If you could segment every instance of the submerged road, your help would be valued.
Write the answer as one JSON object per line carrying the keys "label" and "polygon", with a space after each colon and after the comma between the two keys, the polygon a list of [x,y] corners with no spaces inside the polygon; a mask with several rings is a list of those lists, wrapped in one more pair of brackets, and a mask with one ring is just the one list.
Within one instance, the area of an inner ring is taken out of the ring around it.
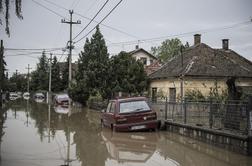
{"label": "submerged road", "polygon": [[100,113],[96,111],[85,108],[59,108],[49,107],[44,103],[40,103],[25,101],[14,101],[6,108],[0,112],[0,166],[60,166],[64,165],[79,166],[231,166],[252,166],[252,158],[209,145],[195,140],[165,131],[151,132],[112,133],[110,129],[100,127]]}

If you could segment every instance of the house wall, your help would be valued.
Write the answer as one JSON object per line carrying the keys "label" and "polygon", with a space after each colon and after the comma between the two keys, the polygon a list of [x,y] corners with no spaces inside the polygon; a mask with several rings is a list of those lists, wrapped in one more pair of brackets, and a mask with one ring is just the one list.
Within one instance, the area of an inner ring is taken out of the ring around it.
{"label": "house wall", "polygon": [[[185,78],[183,82],[183,93],[185,96],[186,91],[195,90],[199,90],[205,97],[209,96],[210,90],[212,88],[218,87],[218,93],[222,93],[222,91],[227,90],[226,79],[199,79]],[[181,96],[181,81],[177,78],[172,78],[172,79],[152,80],[150,83],[150,91],[152,94],[152,88],[157,88],[157,96],[169,97],[170,96],[169,92],[171,87],[176,89],[176,100],[179,100]],[[251,87],[252,89],[252,79],[240,79],[235,82],[237,87],[238,86],[245,87]]]}
{"label": "house wall", "polygon": [[135,60],[139,60],[141,58],[147,58],[147,64],[145,65],[150,65],[151,64],[151,60],[154,61],[154,59],[147,54],[143,52],[139,51],[141,52],[138,52],[131,55],[135,58],[137,59]]}

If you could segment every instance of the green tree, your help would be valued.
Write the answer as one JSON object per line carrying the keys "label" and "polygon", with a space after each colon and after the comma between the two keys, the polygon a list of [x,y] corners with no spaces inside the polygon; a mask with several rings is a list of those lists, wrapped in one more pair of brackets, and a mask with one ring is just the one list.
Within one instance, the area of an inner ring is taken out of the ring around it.
{"label": "green tree", "polygon": [[27,85],[27,80],[25,76],[20,74],[15,74],[11,77],[10,77],[9,81],[8,85],[9,83],[9,91],[19,91],[23,92],[26,91]]}
{"label": "green tree", "polygon": [[[80,53],[78,63],[78,69],[76,79],[76,84],[72,86],[71,90],[70,95],[73,99],[76,98],[79,102],[84,103],[88,99],[89,95],[96,95],[98,92],[103,98],[107,98],[109,94],[109,91],[107,90],[108,80],[108,63],[109,59],[107,51],[107,48],[103,36],[100,31],[99,27],[97,25],[96,31],[91,38],[90,41],[87,38],[84,46],[84,50]],[[77,93],[82,93],[82,95],[78,94]]]}
{"label": "green tree", "polygon": [[3,44],[2,42],[4,41],[1,41],[0,50],[0,108],[2,105],[2,92],[5,91],[6,87],[5,86],[6,79],[5,78],[5,73],[4,75],[6,63],[4,60],[4,49],[2,45]]}
{"label": "green tree", "polygon": [[147,86],[147,76],[144,70],[143,64],[139,61],[136,61],[132,56],[125,52],[120,52],[118,56],[113,56],[110,61],[110,67],[111,65],[110,72],[110,83],[112,92],[119,92],[119,91],[131,94],[134,93],[141,94],[146,90]]}
{"label": "green tree", "polygon": [[[5,28],[6,34],[10,36],[9,22],[9,18],[10,14],[9,15],[10,6],[10,2],[14,2],[11,0],[0,0],[0,14],[3,14],[5,19]],[[19,19],[23,19],[21,8],[22,4],[22,0],[15,0],[15,11],[16,15]],[[2,21],[0,17],[0,26],[2,25]],[[5,7],[2,7],[4,6],[3,4],[5,1]],[[3,9],[5,8],[5,12]]]}
{"label": "green tree", "polygon": [[172,39],[168,39],[162,42],[161,45],[162,46],[152,47],[151,48],[151,53],[163,62],[165,62],[172,58],[173,57],[179,55],[181,48],[181,47],[188,48],[189,46],[188,41],[185,45],[185,46],[183,45],[180,39],[176,38]]}
{"label": "green tree", "polygon": [[62,71],[62,82],[61,80],[62,83],[61,90],[65,90],[68,89],[69,74],[69,57],[67,57],[67,61],[64,63]]}
{"label": "green tree", "polygon": [[42,55],[39,59],[39,64],[38,62],[36,70],[31,73],[31,89],[35,91],[38,90],[48,90],[48,58],[46,56],[44,51],[43,50]]}
{"label": "green tree", "polygon": [[62,88],[60,87],[62,87],[60,75],[60,69],[59,64],[57,60],[57,58],[58,57],[54,56],[52,62],[52,72],[51,70],[52,74],[51,80],[52,90],[54,92],[59,92]]}

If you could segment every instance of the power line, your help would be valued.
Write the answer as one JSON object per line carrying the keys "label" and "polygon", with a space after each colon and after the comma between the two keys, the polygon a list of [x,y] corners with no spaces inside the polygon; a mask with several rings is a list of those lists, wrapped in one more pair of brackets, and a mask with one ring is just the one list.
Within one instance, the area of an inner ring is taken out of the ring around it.
{"label": "power line", "polygon": [[97,16],[103,9],[109,1],[110,0],[106,0],[106,1],[99,10],[89,22],[76,36],[72,39],[74,40],[88,27],[93,21]]}
{"label": "power line", "polygon": [[40,51],[38,50],[47,52],[51,51],[62,50],[66,48],[64,47],[61,47],[57,48],[6,48],[3,50],[8,51]]}
{"label": "power line", "polygon": [[[139,39],[139,37],[137,37],[137,36],[123,31],[114,27],[104,24],[100,23],[99,25],[100,25],[107,28],[120,33],[131,37],[137,39]],[[46,1],[46,2],[51,4],[57,7],[58,8],[68,11],[70,10],[60,5],[55,3],[48,0],[44,0],[42,1]],[[83,18],[88,20],[92,20],[92,19],[81,14],[75,11],[75,12],[74,14],[79,16]],[[93,22],[98,23],[99,23],[98,21],[94,20],[93,21]]]}
{"label": "power line", "polygon": [[85,12],[85,14],[89,12],[93,7],[99,0],[95,0]]}
{"label": "power line", "polygon": [[33,2],[42,7],[53,13],[58,16],[62,18],[66,18],[65,17],[58,13],[54,11],[42,4],[34,0],[32,0]]}
{"label": "power line", "polygon": [[164,36],[156,37],[152,38],[148,38],[140,40],[136,40],[121,42],[112,43],[108,46],[117,45],[132,45],[132,44],[148,42],[157,41],[173,37],[182,37],[197,33],[205,33],[221,30],[229,29],[237,27],[244,25],[248,25],[251,24],[251,21],[245,21],[243,22],[237,23],[229,26],[213,28],[209,29],[200,30],[188,32],[176,34]]}
{"label": "power line", "polygon": [[74,1],[73,1],[72,5],[68,8],[70,8],[74,9],[78,4],[80,1],[81,0],[76,0]]}
{"label": "power line", "polygon": [[78,43],[79,42],[89,35],[95,28],[109,16],[119,5],[122,1],[123,0],[120,0],[112,9],[98,24],[93,28],[84,36],[75,42],[73,43]]}

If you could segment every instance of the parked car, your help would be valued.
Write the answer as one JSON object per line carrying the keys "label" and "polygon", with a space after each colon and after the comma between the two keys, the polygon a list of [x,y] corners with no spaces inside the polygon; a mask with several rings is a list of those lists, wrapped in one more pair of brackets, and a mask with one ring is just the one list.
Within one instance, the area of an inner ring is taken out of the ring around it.
{"label": "parked car", "polygon": [[23,95],[23,97],[26,101],[27,100],[30,98],[30,93],[29,92],[25,92]]}
{"label": "parked car", "polygon": [[19,97],[19,95],[18,94],[14,92],[10,92],[9,97],[9,99],[13,101],[14,100],[18,99]]}
{"label": "parked car", "polygon": [[34,96],[34,98],[35,102],[40,103],[44,102],[45,98],[45,95],[42,93],[36,93]]}
{"label": "parked car", "polygon": [[151,109],[147,102],[147,99],[144,97],[135,97],[133,98],[129,98],[110,100],[106,110],[101,111],[103,112],[101,116],[101,122],[102,126],[110,127],[112,130],[117,131],[127,131],[146,130],[151,130],[149,129],[155,130],[157,129],[159,122],[157,118],[156,112]]}
{"label": "parked car", "polygon": [[69,105],[69,101],[70,99],[68,95],[69,94],[59,94],[55,96],[54,99],[54,103],[57,105],[61,105],[65,106]]}
{"label": "parked car", "polygon": [[34,96],[35,99],[45,99],[45,95],[42,93],[36,93]]}

